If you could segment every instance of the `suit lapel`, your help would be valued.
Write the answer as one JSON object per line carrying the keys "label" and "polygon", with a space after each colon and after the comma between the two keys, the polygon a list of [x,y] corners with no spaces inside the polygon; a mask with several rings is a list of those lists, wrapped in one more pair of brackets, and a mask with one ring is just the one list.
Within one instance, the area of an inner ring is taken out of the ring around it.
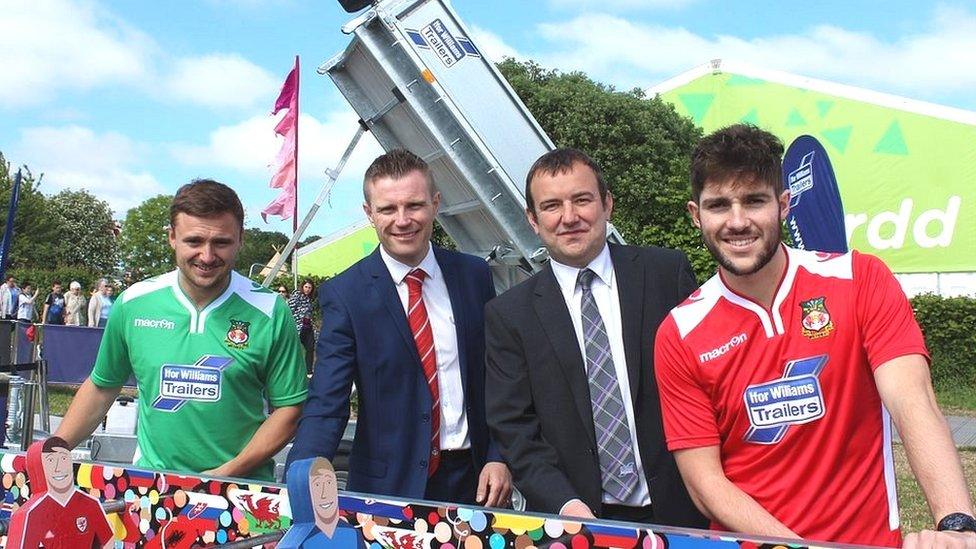
{"label": "suit lapel", "polygon": [[434,246],[433,250],[447,288],[451,304],[457,340],[457,349],[462,381],[462,388],[466,386],[468,366],[466,360],[466,336],[465,331],[467,324],[465,315],[466,311],[462,297],[463,277],[459,271],[459,267],[452,257],[439,248]]}
{"label": "suit lapel", "polygon": [[641,364],[641,351],[643,344],[641,332],[644,300],[644,273],[642,265],[637,260],[637,255],[635,250],[610,244],[611,258],[614,268],[621,319],[622,335],[632,401],[636,410]]}
{"label": "suit lapel", "polygon": [[368,258],[368,261],[364,264],[371,283],[390,315],[392,323],[400,334],[409,351],[407,355],[412,357],[418,368],[422,368],[414,339],[409,327],[407,318],[391,275],[380,255],[379,246]]}
{"label": "suit lapel", "polygon": [[584,430],[592,444],[596,444],[589,390],[589,384],[569,310],[550,266],[548,264],[545,269],[537,275],[537,282],[535,292],[534,308],[548,338],[570,387],[577,410],[584,426]]}

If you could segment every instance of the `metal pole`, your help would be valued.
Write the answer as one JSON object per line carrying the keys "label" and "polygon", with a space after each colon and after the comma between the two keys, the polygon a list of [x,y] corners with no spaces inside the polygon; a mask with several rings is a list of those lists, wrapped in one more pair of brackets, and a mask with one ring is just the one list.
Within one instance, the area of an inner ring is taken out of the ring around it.
{"label": "metal pole", "polygon": [[284,535],[285,531],[281,530],[281,531],[274,532],[252,537],[240,539],[233,542],[222,545],[226,549],[248,549],[265,544],[279,541]]}
{"label": "metal pole", "polygon": [[[35,398],[35,389],[38,377],[38,370],[34,369],[25,383],[23,393],[22,423],[21,440],[21,450],[26,451],[33,441]],[[36,337],[32,347],[31,358],[37,355]]]}
{"label": "metal pole", "polygon": [[366,129],[361,123],[335,169],[325,171],[328,177],[311,208],[304,218],[301,224],[293,235],[266,277],[263,282],[264,287],[270,286],[279,271],[316,214],[321,205],[328,196],[338,177]]}
{"label": "metal pole", "polygon": [[41,423],[41,429],[47,433],[51,434],[49,397],[47,384],[48,370],[48,364],[46,360],[41,359],[37,359],[38,365],[39,382],[38,386],[39,396],[39,415]]}

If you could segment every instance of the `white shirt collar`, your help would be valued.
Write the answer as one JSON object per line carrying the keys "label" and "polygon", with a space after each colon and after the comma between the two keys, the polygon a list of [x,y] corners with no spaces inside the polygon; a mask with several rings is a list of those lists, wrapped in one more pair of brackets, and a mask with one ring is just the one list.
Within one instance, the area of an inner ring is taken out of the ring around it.
{"label": "white shirt collar", "polygon": [[[571,295],[575,292],[578,274],[582,269],[562,264],[555,260],[550,260],[557,282],[564,293]],[[597,277],[606,285],[610,287],[613,274],[613,267],[608,244],[605,244],[598,256],[591,261],[586,267],[593,271]]]}
{"label": "white shirt collar", "polygon": [[423,269],[429,278],[436,278],[440,276],[441,272],[429,241],[427,252],[424,258],[416,267],[412,267],[405,264],[392,257],[381,244],[380,247],[380,255],[390,274],[395,284],[400,285],[407,275],[416,268]]}

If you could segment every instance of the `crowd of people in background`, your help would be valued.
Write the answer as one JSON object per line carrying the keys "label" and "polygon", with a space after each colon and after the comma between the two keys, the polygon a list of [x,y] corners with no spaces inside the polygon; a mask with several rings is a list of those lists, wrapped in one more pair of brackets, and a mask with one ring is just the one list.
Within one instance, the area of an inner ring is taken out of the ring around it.
{"label": "crowd of people in background", "polygon": [[[80,281],[71,281],[65,294],[62,283],[56,279],[52,284],[51,288],[42,301],[38,301],[39,289],[25,281],[22,286],[18,286],[16,277],[8,276],[0,288],[0,319],[20,321],[24,322],[75,326],[104,327],[113,303],[114,285],[105,278],[100,279],[88,293],[84,293]],[[42,314],[37,315],[39,306]]]}

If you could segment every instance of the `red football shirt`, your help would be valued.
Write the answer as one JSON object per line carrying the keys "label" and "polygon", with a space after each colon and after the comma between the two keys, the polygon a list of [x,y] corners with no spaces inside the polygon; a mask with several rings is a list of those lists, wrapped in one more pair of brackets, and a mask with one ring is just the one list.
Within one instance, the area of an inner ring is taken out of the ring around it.
{"label": "red football shirt", "polygon": [[874,381],[873,370],[892,358],[912,354],[929,355],[909,303],[895,277],[879,259],[856,252],[840,255],[787,249],[788,264],[770,310],[730,290],[717,274],[671,313],[657,333],[655,365],[669,450],[718,445],[725,476],[779,520],[806,539],[898,547],[901,542],[891,446],[891,426]]}
{"label": "red football shirt", "polygon": [[109,524],[98,500],[80,491],[74,491],[66,505],[62,505],[47,493],[33,503],[24,525],[23,547],[37,547],[41,545],[50,549],[77,549],[100,548],[113,539],[113,532]]}

